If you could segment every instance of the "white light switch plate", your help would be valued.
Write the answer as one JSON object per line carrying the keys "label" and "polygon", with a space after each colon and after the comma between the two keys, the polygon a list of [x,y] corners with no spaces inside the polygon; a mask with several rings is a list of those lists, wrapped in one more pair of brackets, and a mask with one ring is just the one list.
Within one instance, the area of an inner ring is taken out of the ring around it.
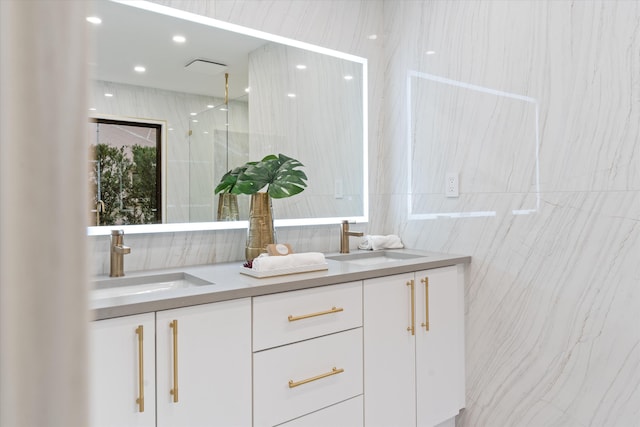
{"label": "white light switch plate", "polygon": [[446,173],[446,184],[445,193],[446,197],[450,197],[454,198],[459,196],[459,185],[458,174],[454,173]]}

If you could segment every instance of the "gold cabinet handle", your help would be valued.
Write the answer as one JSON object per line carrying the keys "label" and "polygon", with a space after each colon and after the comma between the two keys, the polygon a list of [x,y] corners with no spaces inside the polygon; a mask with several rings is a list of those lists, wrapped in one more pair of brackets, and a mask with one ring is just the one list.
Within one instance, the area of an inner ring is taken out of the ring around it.
{"label": "gold cabinet handle", "polygon": [[313,377],[296,382],[290,380],[288,384],[290,389],[298,386],[315,381],[320,379],[339,374],[344,372],[344,369],[340,368],[333,367],[331,371],[326,373],[321,374]]}
{"label": "gold cabinet handle", "polygon": [[428,277],[426,277],[420,280],[425,286],[425,322],[420,324],[423,328],[424,327],[426,332],[430,331],[429,330],[429,281]]}
{"label": "gold cabinet handle", "polygon": [[407,331],[411,331],[411,335],[415,335],[415,287],[414,280],[412,279],[405,284],[410,287],[411,299],[411,326],[407,327]]}
{"label": "gold cabinet handle", "polygon": [[320,316],[330,314],[336,313],[344,311],[344,309],[342,308],[337,308],[334,306],[329,310],[308,314],[297,316],[289,315],[288,318],[289,322]]}
{"label": "gold cabinet handle", "polygon": [[144,364],[143,345],[144,341],[143,334],[143,326],[139,325],[135,331],[138,337],[138,359],[139,371],[138,380],[139,392],[139,396],[136,400],[136,404],[138,404],[139,408],[139,412],[144,412]]}
{"label": "gold cabinet handle", "polygon": [[170,391],[170,393],[173,397],[173,402],[176,403],[178,402],[178,320],[174,320],[169,324],[172,329],[173,339],[173,387]]}

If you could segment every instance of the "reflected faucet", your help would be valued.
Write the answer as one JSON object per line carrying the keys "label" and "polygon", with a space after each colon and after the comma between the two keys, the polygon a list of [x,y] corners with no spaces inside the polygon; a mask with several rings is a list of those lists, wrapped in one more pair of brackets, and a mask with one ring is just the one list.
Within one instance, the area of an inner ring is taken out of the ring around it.
{"label": "reflected faucet", "polygon": [[131,252],[131,248],[123,245],[124,230],[112,230],[111,233],[110,256],[110,277],[119,277],[124,276],[124,263],[123,258],[125,254],[129,254]]}
{"label": "reflected faucet", "polygon": [[349,224],[347,220],[343,220],[341,224],[341,230],[340,249],[340,253],[349,253],[349,237],[352,236],[356,237],[360,237],[365,234],[361,232],[353,232],[349,231]]}

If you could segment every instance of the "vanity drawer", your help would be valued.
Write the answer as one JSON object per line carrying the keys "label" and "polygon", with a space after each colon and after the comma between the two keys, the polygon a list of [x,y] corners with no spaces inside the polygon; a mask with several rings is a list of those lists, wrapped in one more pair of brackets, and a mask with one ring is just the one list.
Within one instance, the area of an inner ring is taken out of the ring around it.
{"label": "vanity drawer", "polygon": [[258,351],[315,337],[362,326],[362,281],[347,283],[257,297],[253,298],[253,350]]}
{"label": "vanity drawer", "polygon": [[318,410],[359,395],[363,393],[362,328],[342,332],[260,352],[254,354],[254,426],[272,426]]}
{"label": "vanity drawer", "polygon": [[325,427],[329,426],[334,427],[360,427],[364,425],[363,406],[363,395],[339,403],[304,416],[280,425],[282,427]]}

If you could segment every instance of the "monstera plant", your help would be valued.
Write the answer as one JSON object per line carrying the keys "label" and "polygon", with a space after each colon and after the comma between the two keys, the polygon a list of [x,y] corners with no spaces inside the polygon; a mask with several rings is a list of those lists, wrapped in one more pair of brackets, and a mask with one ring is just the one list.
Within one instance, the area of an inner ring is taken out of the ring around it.
{"label": "monstera plant", "polygon": [[[271,199],[277,199],[290,197],[304,191],[306,185],[307,176],[300,168],[304,166],[300,161],[282,154],[272,155],[265,156],[260,162],[249,162],[226,173],[216,188],[216,193],[223,191],[234,194],[247,194],[252,195],[249,217],[249,226],[246,253],[246,257],[249,262],[261,253],[266,251],[266,245],[275,242],[271,204]],[[266,187],[265,192],[259,191]]]}
{"label": "monstera plant", "polygon": [[221,193],[239,194],[239,192],[236,188],[236,184],[240,175],[246,171],[247,167],[251,165],[254,165],[258,162],[249,162],[244,165],[235,168],[229,171],[223,176],[218,184],[215,188],[215,194]]}
{"label": "monstera plant", "polygon": [[275,199],[290,197],[303,191],[306,186],[307,177],[305,173],[297,168],[305,166],[297,160],[282,154],[276,155],[268,155],[258,162],[250,162],[244,165],[245,170],[239,172],[234,188],[240,193],[247,194],[254,194],[267,187],[266,193],[271,197]]}

